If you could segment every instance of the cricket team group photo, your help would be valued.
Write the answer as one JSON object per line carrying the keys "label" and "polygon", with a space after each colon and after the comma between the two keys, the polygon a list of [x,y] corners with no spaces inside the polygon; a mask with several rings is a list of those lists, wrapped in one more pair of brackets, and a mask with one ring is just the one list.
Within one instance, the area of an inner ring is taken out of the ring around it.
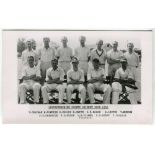
{"label": "cricket team group photo", "polygon": [[42,43],[38,43],[37,39],[33,38],[24,39],[20,37],[17,42],[18,68],[18,103],[21,104],[141,104],[141,49],[135,45],[134,41],[121,40],[124,46],[124,50],[120,48],[120,42],[113,37],[111,42],[108,42],[104,39],[100,38],[95,40],[93,46],[87,43],[88,37],[80,34],[74,48],[70,43],[70,38],[67,36],[61,36],[58,44],[52,37],[48,36],[43,37],[40,41]]}

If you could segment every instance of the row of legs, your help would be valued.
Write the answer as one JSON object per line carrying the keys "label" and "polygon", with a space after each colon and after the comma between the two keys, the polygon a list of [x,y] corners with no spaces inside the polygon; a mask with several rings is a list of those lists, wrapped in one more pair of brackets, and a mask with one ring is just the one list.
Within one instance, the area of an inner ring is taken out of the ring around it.
{"label": "row of legs", "polygon": [[[59,95],[58,94],[59,103],[63,103],[63,100],[66,86],[62,85],[54,84],[45,84],[45,85],[41,87],[42,86],[38,83],[29,84],[25,83],[21,83],[19,87],[19,91],[20,103],[25,103],[26,99],[26,92],[31,89],[33,90],[34,102],[39,103],[40,89],[42,90],[43,103],[49,103],[49,98],[48,93],[52,90],[57,90]],[[110,85],[106,84],[97,83],[93,84],[88,84],[87,87],[88,96],[90,101],[90,103],[95,103],[94,94],[95,91],[98,90],[103,92],[103,103],[108,104],[110,104],[110,96],[112,91],[112,104],[117,104],[119,101],[119,95],[122,91],[122,87],[119,82],[115,82],[113,83],[112,84],[112,88]],[[78,90],[80,94],[81,98],[81,103],[85,103],[86,97],[86,89],[84,85],[80,84],[78,85],[67,85],[66,94],[67,92],[67,99],[68,103],[71,103],[71,100],[72,94],[74,90]],[[133,89],[126,87],[126,89],[129,95],[128,97],[132,105],[137,103],[137,94]]]}

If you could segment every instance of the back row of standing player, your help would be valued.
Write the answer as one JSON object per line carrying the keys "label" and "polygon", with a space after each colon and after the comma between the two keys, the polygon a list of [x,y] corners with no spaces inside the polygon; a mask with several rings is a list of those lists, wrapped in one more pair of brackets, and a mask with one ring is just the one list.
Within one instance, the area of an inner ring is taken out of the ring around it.
{"label": "back row of standing player", "polygon": [[[96,48],[91,51],[90,50],[85,44],[86,40],[86,36],[80,36],[79,40],[80,42],[80,46],[75,49],[74,54],[72,48],[70,48],[67,44],[68,40],[66,36],[61,39],[62,45],[62,47],[61,47],[56,50],[55,48],[51,47],[50,46],[50,39],[48,38],[43,38],[44,45],[45,46],[37,51],[32,48],[32,46],[35,42],[34,41],[32,45],[32,41],[30,40],[27,41],[27,48],[22,54],[22,62],[23,66],[27,65],[28,61],[27,62],[29,56],[34,56],[36,65],[40,66],[42,80],[44,81],[46,74],[47,69],[51,67],[51,60],[55,57],[57,57],[59,66],[60,67],[64,70],[65,74],[67,74],[67,72],[71,67],[71,60],[73,56],[77,57],[79,61],[79,67],[83,70],[85,75],[87,75],[87,72],[90,65],[88,64],[89,60],[91,63],[94,58],[95,58],[99,59],[100,65],[101,67],[105,69],[106,60],[107,60],[108,66],[108,71],[107,75],[112,76],[114,76],[115,72],[120,66],[120,59],[123,57],[127,58],[128,66],[131,69],[135,76],[136,81],[137,75],[136,70],[139,65],[139,56],[134,51],[134,47],[133,43],[128,43],[127,47],[128,49],[126,53],[122,53],[122,52],[118,50],[118,42],[116,41],[115,40],[112,44],[112,49],[108,52],[103,49],[103,41],[101,40],[97,41],[96,46]],[[38,65],[38,60],[40,60],[40,62]]]}

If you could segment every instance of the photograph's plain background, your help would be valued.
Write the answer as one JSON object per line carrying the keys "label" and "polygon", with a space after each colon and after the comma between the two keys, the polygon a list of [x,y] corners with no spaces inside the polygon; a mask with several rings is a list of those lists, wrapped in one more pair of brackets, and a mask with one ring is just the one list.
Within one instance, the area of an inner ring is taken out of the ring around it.
{"label": "photograph's plain background", "polygon": [[[44,154],[59,155],[102,155],[104,154],[109,155],[129,155],[133,154],[148,155],[155,155],[155,127],[154,123],[151,125],[114,125],[110,124],[96,125],[41,125],[4,125],[0,122],[0,155],[33,155],[35,154],[40,155]],[[86,1],[82,0],[74,1],[69,0],[63,1],[58,0],[54,1],[48,0],[50,1],[45,0],[41,2],[29,0],[25,1],[16,0],[12,1],[6,0],[0,4],[0,28],[3,29],[46,29],[142,29],[146,28],[146,29],[155,27],[155,10],[153,1],[139,1],[131,0],[125,1],[121,0],[113,1],[112,0],[106,1],[102,0]],[[0,108],[0,119],[2,123],[2,116],[1,105]],[[2,47],[2,37],[0,37],[0,50]],[[0,55],[2,61],[2,50],[1,50]],[[0,92],[0,100],[2,95]],[[154,81],[152,86],[155,86]],[[0,77],[0,81],[2,81],[1,76]],[[10,71],[12,71],[10,65]],[[3,74],[1,70],[1,74]]]}

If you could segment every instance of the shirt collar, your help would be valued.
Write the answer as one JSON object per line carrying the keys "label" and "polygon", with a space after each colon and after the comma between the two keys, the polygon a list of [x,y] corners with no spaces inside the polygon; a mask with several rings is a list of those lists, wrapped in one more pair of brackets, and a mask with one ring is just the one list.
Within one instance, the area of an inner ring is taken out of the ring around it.
{"label": "shirt collar", "polygon": [[30,51],[27,49],[28,52],[33,52],[33,49],[30,50],[32,51]]}
{"label": "shirt collar", "polygon": [[[96,50],[95,50],[98,56],[100,57],[103,54],[104,50],[102,48],[101,51],[98,50],[97,47]],[[99,53],[100,52],[100,53]]]}
{"label": "shirt collar", "polygon": [[58,69],[54,70],[52,66],[51,69],[52,71],[59,71],[59,68],[56,68]]}

